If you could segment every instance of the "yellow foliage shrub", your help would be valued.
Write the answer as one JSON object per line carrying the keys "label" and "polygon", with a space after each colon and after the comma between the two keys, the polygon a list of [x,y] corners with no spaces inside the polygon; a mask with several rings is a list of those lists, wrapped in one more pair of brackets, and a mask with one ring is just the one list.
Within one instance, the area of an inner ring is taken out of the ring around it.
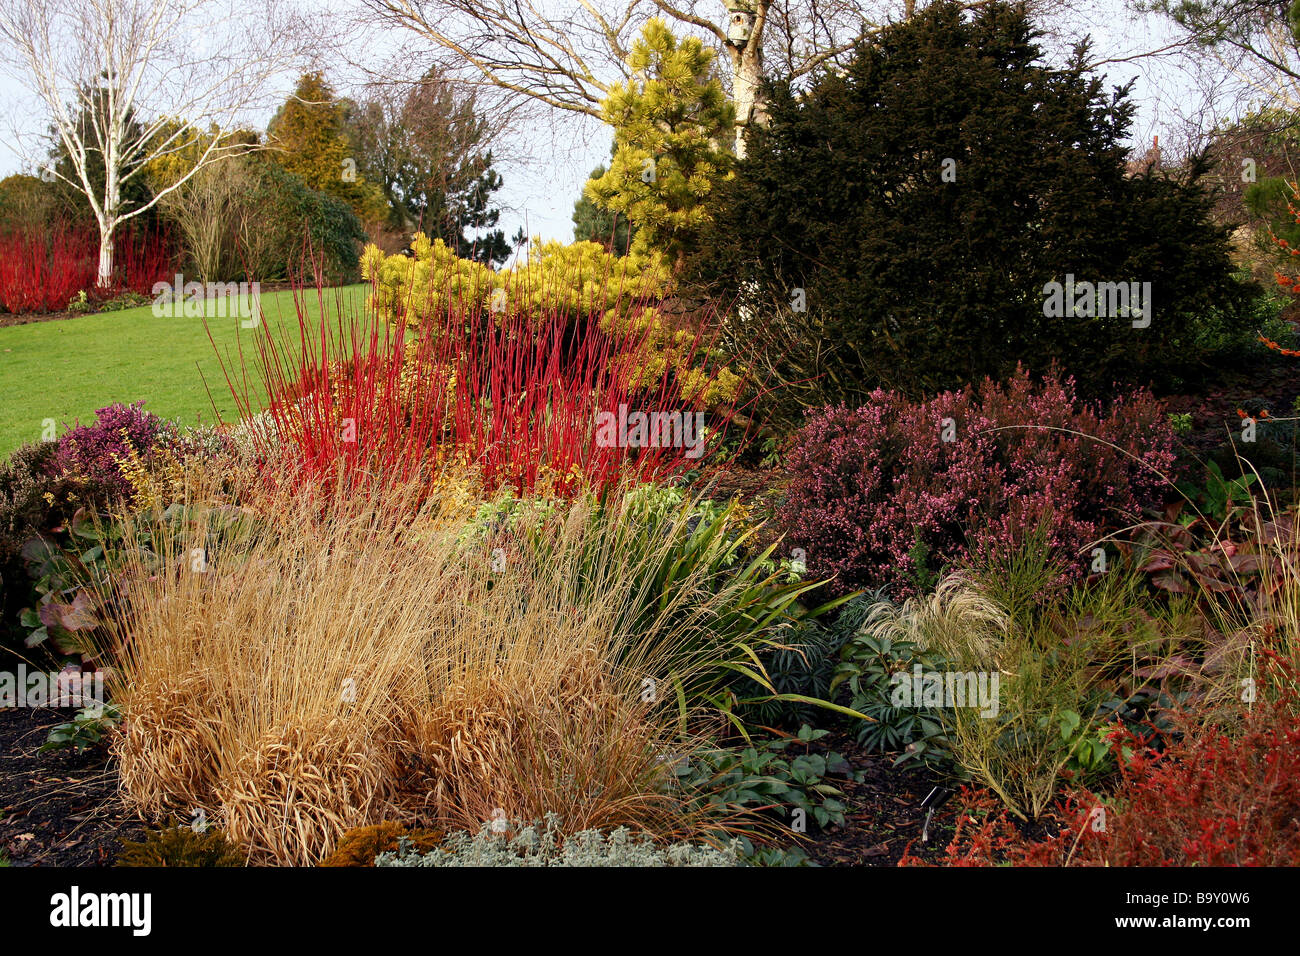
{"label": "yellow foliage shrub", "polygon": [[[671,330],[664,323],[657,306],[670,291],[670,276],[660,256],[614,256],[598,243],[587,241],[569,243],[535,240],[527,261],[497,273],[477,261],[461,259],[441,241],[417,232],[411,244],[413,256],[386,255],[375,245],[368,246],[361,257],[362,276],[373,284],[372,306],[380,316],[397,327],[424,326],[449,310],[470,313],[485,309],[495,316],[509,313],[574,322],[598,315],[601,329],[634,344],[639,354],[628,366],[635,370],[635,386],[653,387],[670,367],[676,370],[683,397],[692,402],[701,397],[705,409],[738,399],[743,379],[726,367],[711,375],[694,366],[703,357],[697,336],[685,329]],[[402,381],[437,371],[412,367]]]}

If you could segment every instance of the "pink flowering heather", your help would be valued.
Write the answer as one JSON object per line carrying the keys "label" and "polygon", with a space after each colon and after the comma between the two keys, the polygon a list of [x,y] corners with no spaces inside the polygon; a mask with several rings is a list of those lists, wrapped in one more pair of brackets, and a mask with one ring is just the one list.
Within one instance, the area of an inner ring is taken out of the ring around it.
{"label": "pink flowering heather", "polygon": [[145,402],[139,401],[129,405],[116,403],[97,410],[95,423],[79,424],[59,438],[53,464],[55,473],[75,475],[103,488],[111,499],[125,499],[131,495],[131,488],[118,462],[129,457],[131,448],[144,458],[156,447],[174,442],[179,438],[179,429],[172,423],[142,409]]}
{"label": "pink flowering heather", "polygon": [[[789,461],[793,481],[777,517],[790,548],[803,548],[811,574],[838,576],[832,588],[841,593],[863,586],[890,585],[899,596],[911,593],[918,573],[1006,555],[1042,523],[1051,549],[1076,578],[1089,570],[1091,545],[1103,534],[1131,523],[1143,510],[1160,504],[1162,476],[1173,463],[1173,434],[1159,403],[1141,389],[1118,398],[1105,409],[1078,400],[1073,381],[1051,373],[1038,385],[1021,368],[1003,385],[992,381],[918,402],[878,389],[863,408],[833,407],[813,412],[795,439]],[[915,567],[918,540],[926,557],[924,569]]]}

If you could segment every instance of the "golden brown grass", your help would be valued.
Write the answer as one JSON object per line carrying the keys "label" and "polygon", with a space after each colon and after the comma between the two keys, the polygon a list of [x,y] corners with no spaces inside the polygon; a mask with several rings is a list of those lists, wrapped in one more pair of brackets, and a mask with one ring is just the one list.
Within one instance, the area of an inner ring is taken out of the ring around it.
{"label": "golden brown grass", "polygon": [[[475,830],[494,817],[538,819],[549,810],[561,814],[565,831],[624,825],[666,837],[689,836],[694,825],[661,755],[690,752],[683,729],[700,718],[678,710],[663,651],[690,645],[692,629],[706,627],[718,596],[687,586],[642,634],[623,633],[644,563],[661,555],[622,550],[618,522],[593,524],[588,502],[563,505],[544,530],[545,548],[522,530],[505,528],[478,539],[463,536],[476,504],[471,494],[452,494],[418,506],[407,492],[390,490],[369,496],[285,494],[260,503],[256,527],[237,548],[223,548],[198,508],[195,520],[161,526],[159,517],[128,519],[127,536],[152,529],[153,553],[133,553],[124,568],[110,628],[118,668],[113,692],[126,717],[116,747],[125,799],[144,815],[203,810],[259,863],[310,865],[327,855],[347,829],[392,820]],[[683,658],[675,653],[671,667],[683,678]]]}

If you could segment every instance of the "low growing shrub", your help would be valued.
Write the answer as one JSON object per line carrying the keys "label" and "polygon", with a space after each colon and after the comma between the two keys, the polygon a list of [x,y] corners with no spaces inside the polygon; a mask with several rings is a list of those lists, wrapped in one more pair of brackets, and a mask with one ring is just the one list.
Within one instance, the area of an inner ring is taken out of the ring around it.
{"label": "low growing shrub", "polygon": [[719,867],[740,865],[736,848],[725,849],[679,842],[658,847],[648,836],[635,837],[629,829],[621,827],[605,833],[593,829],[564,835],[556,815],[548,814],[543,824],[511,824],[504,820],[488,823],[474,836],[460,831],[447,837],[442,847],[421,855],[406,843],[399,852],[381,854],[374,863],[380,867],[473,867],[496,866],[533,867]]}
{"label": "low growing shrub", "polygon": [[820,577],[836,576],[834,587],[840,594],[869,582],[890,584],[900,596],[915,592],[919,576],[1005,555],[1034,530],[1045,526],[1046,546],[1063,559],[1066,579],[1085,577],[1093,560],[1085,548],[1108,530],[1126,526],[1145,510],[1161,504],[1165,473],[1173,461],[1173,433],[1159,404],[1144,390],[1122,395],[1106,409],[1078,400],[1072,380],[1050,373],[1036,384],[1022,367],[1004,385],[992,381],[916,403],[894,392],[876,391],[862,409],[827,408],[813,414],[795,438],[787,463],[793,479],[777,517],[788,546],[805,549],[809,571]]}
{"label": "low growing shrub", "polygon": [[857,739],[869,752],[898,753],[895,764],[900,766],[918,761],[927,765],[943,763],[948,757],[942,714],[925,706],[901,708],[894,703],[894,688],[899,680],[910,680],[917,665],[924,671],[944,670],[943,661],[935,655],[920,651],[913,641],[902,639],[896,641],[886,634],[873,635],[869,629],[863,629],[842,648],[840,662],[835,671],[832,688],[846,682],[852,696],[850,706],[869,719],[858,722]]}
{"label": "low growing shrub", "polygon": [[166,235],[145,233],[129,228],[119,230],[115,237],[115,271],[108,289],[103,291],[97,284],[98,236],[93,226],[80,228],[55,220],[38,229],[19,230],[0,237],[0,308],[13,313],[45,312],[62,310],[83,311],[71,307],[72,302],[84,303],[88,308],[102,299],[127,294],[142,295],[151,290],[153,283],[169,275],[170,243]]}
{"label": "low growing shrub", "polygon": [[333,853],[319,863],[320,867],[373,867],[377,856],[386,853],[393,853],[405,847],[408,852],[429,852],[441,843],[443,835],[440,831],[413,828],[391,821],[385,821],[374,825],[357,828],[344,833]]}
{"label": "low growing shrub", "polygon": [[176,825],[174,821],[169,827],[149,832],[140,842],[122,841],[123,849],[116,862],[118,867],[241,867],[246,865],[246,856],[218,829],[210,827],[198,832],[189,826]]}

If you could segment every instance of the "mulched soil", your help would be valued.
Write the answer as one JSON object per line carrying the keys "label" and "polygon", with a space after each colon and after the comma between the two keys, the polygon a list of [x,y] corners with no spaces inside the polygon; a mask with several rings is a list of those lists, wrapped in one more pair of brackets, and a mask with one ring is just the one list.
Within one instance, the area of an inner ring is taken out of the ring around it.
{"label": "mulched soil", "polygon": [[943,784],[938,776],[922,769],[900,770],[891,766],[895,756],[868,753],[858,746],[852,735],[834,730],[820,741],[826,748],[841,753],[864,778],[861,782],[832,781],[845,793],[846,823],[811,835],[811,841],[803,847],[812,861],[822,866],[894,867],[909,848],[911,855],[931,863],[939,863],[953,832],[954,799],[937,807],[927,831],[928,841],[921,840],[927,812],[920,804],[934,787]]}
{"label": "mulched soil", "polygon": [[117,796],[117,772],[102,750],[79,752],[69,750],[38,753],[50,726],[66,721],[73,712],[42,709],[0,708],[0,847],[13,866],[110,866],[119,853],[119,839],[139,839],[144,827],[128,813]]}

